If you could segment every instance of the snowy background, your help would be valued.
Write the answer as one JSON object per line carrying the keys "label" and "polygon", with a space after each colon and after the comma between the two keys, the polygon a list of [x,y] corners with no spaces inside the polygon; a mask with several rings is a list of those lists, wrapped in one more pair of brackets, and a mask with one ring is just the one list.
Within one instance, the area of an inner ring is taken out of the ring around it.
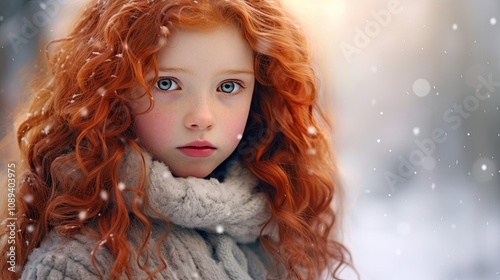
{"label": "snowy background", "polygon": [[[336,126],[335,143],[344,184],[348,191],[346,240],[362,280],[500,280],[500,143],[500,0],[467,1],[463,0],[283,0],[295,12],[309,34],[315,51],[316,65],[321,71],[323,96],[333,108]],[[20,67],[28,65],[39,51],[38,40],[46,41],[68,26],[61,18],[75,19],[72,12],[81,4],[68,0],[34,1],[9,0],[0,2],[0,138],[11,125],[10,115],[14,110],[17,101],[18,75]]]}

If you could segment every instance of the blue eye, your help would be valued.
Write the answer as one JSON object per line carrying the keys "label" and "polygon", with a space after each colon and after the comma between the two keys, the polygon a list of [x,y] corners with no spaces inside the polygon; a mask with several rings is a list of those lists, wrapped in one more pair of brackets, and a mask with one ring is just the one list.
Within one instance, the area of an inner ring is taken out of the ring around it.
{"label": "blue eye", "polygon": [[238,83],[237,82],[229,81],[230,82],[225,82],[221,84],[217,90],[226,93],[236,93],[240,91],[242,86]]}
{"label": "blue eye", "polygon": [[161,90],[166,91],[176,90],[179,89],[179,84],[178,86],[177,82],[170,78],[162,78],[157,82],[156,86]]}

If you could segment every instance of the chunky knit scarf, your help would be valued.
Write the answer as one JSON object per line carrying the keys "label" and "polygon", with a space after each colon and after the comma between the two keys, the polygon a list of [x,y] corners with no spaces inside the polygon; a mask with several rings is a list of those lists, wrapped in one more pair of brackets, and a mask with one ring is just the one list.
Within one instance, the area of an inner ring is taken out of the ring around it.
{"label": "chunky knit scarf", "polygon": [[[167,166],[155,160],[147,153],[143,152],[147,174],[147,183],[146,192],[151,208],[165,216],[174,224],[172,230],[161,245],[161,250],[169,268],[156,274],[155,279],[265,279],[273,263],[263,250],[257,238],[263,225],[270,217],[264,194],[255,191],[258,179],[238,162],[230,162],[226,178],[222,182],[216,179],[182,178],[173,177]],[[67,239],[52,232],[30,256],[23,272],[22,279],[97,279],[97,274],[92,265],[91,253],[97,241],[81,233]],[[139,173],[142,169],[143,161],[139,153],[128,148],[119,172],[121,182],[118,187],[132,189],[138,185]],[[157,242],[168,228],[160,221],[154,211],[149,210],[145,213],[150,216],[153,226],[148,246],[149,252],[147,268],[151,271],[160,266],[161,262],[154,249]],[[105,279],[108,279],[113,257],[104,245],[95,252],[96,263]],[[130,226],[128,234],[132,249],[137,249],[142,239],[142,230],[140,223],[134,222]],[[130,263],[133,271],[132,279],[144,279],[148,276],[139,268],[136,260],[137,252],[132,252]],[[128,206],[132,210],[132,204],[138,202],[133,193],[125,189],[123,194]],[[146,260],[143,254],[139,262],[144,264]]]}
{"label": "chunky knit scarf", "polygon": [[[248,243],[256,240],[263,225],[270,217],[264,194],[255,191],[258,180],[252,173],[235,160],[228,165],[228,174],[223,182],[213,178],[209,180],[191,177],[185,178],[174,178],[167,166],[161,162],[152,160],[151,155],[143,152],[146,164],[148,181],[147,194],[152,208],[164,215],[176,225],[186,228],[197,229],[212,233],[224,233],[242,243]],[[135,152],[128,152],[120,173],[124,175],[122,179],[126,185],[136,186],[142,164],[141,156]],[[124,192],[129,205],[132,205],[132,193]],[[156,216],[150,210],[148,214],[152,217]]]}

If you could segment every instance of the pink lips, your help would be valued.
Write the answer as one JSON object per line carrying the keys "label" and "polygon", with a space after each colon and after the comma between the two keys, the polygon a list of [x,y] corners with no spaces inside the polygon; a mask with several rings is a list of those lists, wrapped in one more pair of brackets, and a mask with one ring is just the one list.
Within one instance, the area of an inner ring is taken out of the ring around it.
{"label": "pink lips", "polygon": [[216,148],[210,142],[206,141],[195,141],[187,144],[183,146],[176,148],[178,149],[184,154],[190,157],[207,157],[211,155],[215,152]]}

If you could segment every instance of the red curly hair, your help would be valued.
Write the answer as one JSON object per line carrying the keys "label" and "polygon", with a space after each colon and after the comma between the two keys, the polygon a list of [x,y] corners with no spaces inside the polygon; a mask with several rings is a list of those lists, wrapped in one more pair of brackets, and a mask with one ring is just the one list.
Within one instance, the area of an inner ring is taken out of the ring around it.
{"label": "red curly hair", "polygon": [[[20,114],[17,136],[25,171],[18,189],[18,197],[33,198],[18,201],[17,265],[21,268],[29,255],[51,230],[70,236],[82,229],[102,241],[113,235],[113,241],[105,244],[115,257],[114,267],[110,268],[112,280],[131,273],[129,261],[132,250],[127,241],[126,232],[130,222],[129,214],[118,185],[118,169],[127,145],[140,152],[133,129],[134,117],[128,104],[132,100],[130,88],[140,85],[150,97],[149,89],[155,81],[145,78],[152,71],[158,77],[156,54],[167,41],[172,28],[206,29],[222,24],[237,25],[253,50],[256,85],[247,127],[235,153],[260,180],[262,189],[267,195],[272,217],[277,226],[279,243],[261,234],[260,242],[269,254],[286,269],[288,279],[315,279],[327,273],[337,280],[341,268],[350,262],[350,253],[339,241],[339,221],[331,203],[342,196],[327,130],[320,125],[329,123],[317,106],[318,85],[311,64],[311,53],[304,33],[276,0],[172,0],[164,1],[142,0],[91,1],[72,33],[63,39],[52,41],[47,47],[47,66],[35,76],[27,117]],[[143,213],[148,204],[146,199],[142,207],[134,206],[134,215],[144,223],[144,240],[138,254],[148,254],[147,244],[151,225]],[[1,279],[17,279],[23,270],[12,273],[7,270],[6,245],[0,259]],[[146,179],[144,174],[139,187],[130,190],[141,196],[145,193]],[[60,170],[60,166],[76,162],[80,170]],[[167,266],[163,258],[163,266],[152,272],[146,271],[151,278]],[[105,190],[110,198],[104,201],[99,195]],[[88,209],[84,218],[79,214],[81,209]],[[91,222],[98,225],[93,231],[88,226]],[[85,176],[75,176],[79,171]]]}

